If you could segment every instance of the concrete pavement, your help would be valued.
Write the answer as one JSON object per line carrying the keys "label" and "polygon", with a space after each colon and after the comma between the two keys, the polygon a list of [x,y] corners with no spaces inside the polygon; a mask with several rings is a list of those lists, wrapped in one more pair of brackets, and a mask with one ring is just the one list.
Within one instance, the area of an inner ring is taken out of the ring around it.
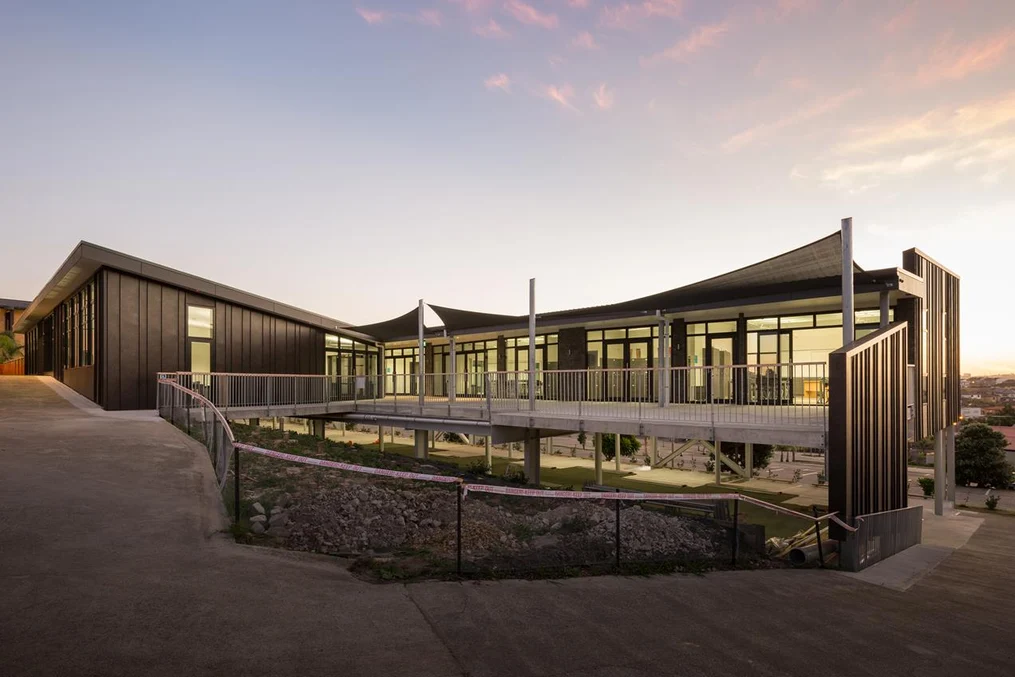
{"label": "concrete pavement", "polygon": [[461,675],[473,676],[576,675],[591,677],[658,675],[914,675],[1007,674],[1013,660],[1005,610],[1014,602],[1010,563],[1015,554],[1015,521],[990,515],[969,542],[906,592],[890,590],[828,572],[778,570],[663,577],[376,585],[355,580],[334,560],[237,546],[219,533],[224,521],[204,449],[162,421],[104,417],[76,408],[33,377],[0,377],[0,674],[9,675]]}

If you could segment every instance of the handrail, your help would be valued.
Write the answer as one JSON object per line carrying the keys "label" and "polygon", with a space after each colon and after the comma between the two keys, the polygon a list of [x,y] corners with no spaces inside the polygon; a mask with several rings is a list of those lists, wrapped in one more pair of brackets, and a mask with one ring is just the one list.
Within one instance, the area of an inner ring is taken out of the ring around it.
{"label": "handrail", "polygon": [[868,348],[873,344],[889,336],[906,329],[908,322],[904,320],[900,320],[885,327],[883,327],[832,352],[830,355],[844,355],[851,357]]}
{"label": "handrail", "polygon": [[229,438],[229,441],[235,443],[235,437],[225,417],[215,404],[202,395],[181,385],[175,380],[165,379],[159,382],[175,388],[207,405],[221,422]]}

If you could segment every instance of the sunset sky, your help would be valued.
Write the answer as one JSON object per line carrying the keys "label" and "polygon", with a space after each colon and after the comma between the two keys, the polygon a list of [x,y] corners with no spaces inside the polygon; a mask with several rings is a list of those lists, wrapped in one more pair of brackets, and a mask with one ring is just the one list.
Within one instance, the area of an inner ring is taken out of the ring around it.
{"label": "sunset sky", "polygon": [[354,323],[376,322],[412,309],[420,296],[437,304],[508,313],[527,312],[527,279],[536,276],[540,311],[612,302],[669,289],[763,259],[834,232],[843,216],[855,217],[857,262],[870,269],[901,265],[901,251],[918,246],[963,277],[963,372],[1015,371],[1015,4],[1008,0],[760,0],[754,3],[695,0],[456,0],[404,1],[60,2],[34,1],[0,3],[0,297],[32,299],[79,240],[87,240]]}

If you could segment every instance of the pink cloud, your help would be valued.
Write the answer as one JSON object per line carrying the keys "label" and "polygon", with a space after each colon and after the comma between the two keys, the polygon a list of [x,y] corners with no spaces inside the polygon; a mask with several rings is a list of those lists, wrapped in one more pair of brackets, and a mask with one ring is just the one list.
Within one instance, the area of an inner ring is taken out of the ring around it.
{"label": "pink cloud", "polygon": [[473,32],[485,38],[500,39],[506,38],[511,35],[501,27],[495,20],[491,18],[486,25],[473,27]]}
{"label": "pink cloud", "polygon": [[589,0],[568,0],[568,5],[573,8],[580,9],[585,9],[589,7]]}
{"label": "pink cloud", "polygon": [[593,50],[598,49],[599,47],[594,38],[588,31],[583,31],[576,36],[571,42],[572,46],[584,49]]}
{"label": "pink cloud", "polygon": [[550,85],[545,88],[545,95],[550,99],[567,109],[578,112],[578,110],[571,101],[574,94],[573,86],[566,84],[560,87]]}
{"label": "pink cloud", "polygon": [[599,24],[604,27],[618,29],[633,29],[642,21],[651,17],[679,18],[683,14],[684,0],[644,0],[635,3],[625,2],[615,5],[603,7],[600,13]]}
{"label": "pink cloud", "polygon": [[719,23],[701,26],[695,29],[689,36],[663,51],[649,57],[642,58],[641,62],[643,66],[653,65],[665,60],[671,60],[683,62],[689,61],[692,57],[701,51],[714,46],[718,44],[723,36],[731,29],[731,23],[727,20]]}
{"label": "pink cloud", "polygon": [[729,152],[735,152],[757,141],[762,140],[788,128],[822,116],[839,108],[848,101],[861,93],[861,89],[854,89],[849,91],[832,96],[816,100],[809,105],[785,115],[773,121],[756,125],[742,131],[730,137],[723,145],[723,149]]}
{"label": "pink cloud", "polygon": [[440,12],[435,9],[423,9],[419,11],[418,17],[421,24],[436,27],[440,27],[442,23],[442,17]]}
{"label": "pink cloud", "polygon": [[548,29],[553,29],[557,27],[559,23],[558,18],[555,14],[550,14],[544,13],[532,6],[518,0],[508,0],[504,5],[504,9],[515,18],[519,22],[531,25],[536,25]]}
{"label": "pink cloud", "polygon": [[593,98],[597,107],[601,110],[608,110],[614,105],[615,99],[615,94],[613,91],[608,89],[605,83],[602,83],[593,93]]}
{"label": "pink cloud", "polygon": [[922,85],[930,85],[949,80],[960,80],[974,74],[990,70],[1001,64],[1007,56],[1009,50],[1015,43],[1015,30],[1008,30],[996,35],[980,39],[966,45],[955,45],[949,40],[942,41],[932,52],[928,61],[917,70],[916,81]]}
{"label": "pink cloud", "polygon": [[389,18],[389,16],[386,12],[370,10],[363,8],[357,8],[357,12],[366,23],[370,25],[380,24]]}
{"label": "pink cloud", "polygon": [[800,12],[805,12],[815,10],[820,3],[820,0],[778,0],[777,5],[778,12],[784,15]]}
{"label": "pink cloud", "polygon": [[470,13],[478,12],[487,8],[491,4],[491,0],[448,0],[450,3],[459,5],[466,11]]}
{"label": "pink cloud", "polygon": [[917,5],[919,4],[917,0],[913,0],[907,4],[905,8],[882,23],[880,29],[885,33],[892,35],[898,34],[906,30],[913,22],[915,18]]}
{"label": "pink cloud", "polygon": [[510,92],[511,82],[509,75],[502,73],[488,77],[484,82],[484,84],[487,89],[492,91],[498,89],[506,92]]}

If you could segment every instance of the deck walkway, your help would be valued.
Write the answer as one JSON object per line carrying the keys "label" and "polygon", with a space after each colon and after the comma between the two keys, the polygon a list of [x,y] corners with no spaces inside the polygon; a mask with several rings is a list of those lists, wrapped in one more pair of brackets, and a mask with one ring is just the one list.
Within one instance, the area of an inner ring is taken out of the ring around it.
{"label": "deck walkway", "polygon": [[[427,397],[421,406],[417,397],[407,396],[389,397],[314,403],[280,403],[234,406],[225,401],[216,402],[227,417],[233,419],[277,416],[342,418],[357,415],[380,417],[381,423],[413,428],[448,430],[448,420],[458,421],[462,432],[493,435],[495,443],[517,439],[509,434],[500,439],[495,428],[537,428],[554,435],[563,432],[605,432],[684,439],[700,439],[789,445],[812,448],[825,448],[828,409],[817,406],[708,404],[672,404],[662,407],[655,402],[580,402],[537,400],[532,411],[527,400]],[[407,425],[398,419],[433,419],[432,425],[417,420]]]}

